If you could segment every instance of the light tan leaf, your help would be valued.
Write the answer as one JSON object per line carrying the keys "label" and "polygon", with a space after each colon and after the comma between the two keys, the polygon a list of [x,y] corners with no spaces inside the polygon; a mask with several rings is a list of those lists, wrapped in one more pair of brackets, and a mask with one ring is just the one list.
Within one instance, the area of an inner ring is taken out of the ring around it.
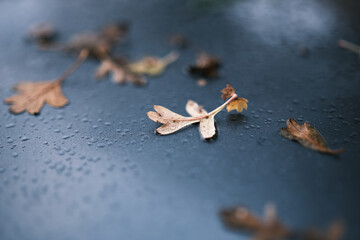
{"label": "light tan leaf", "polygon": [[19,95],[14,95],[6,99],[5,98],[5,103],[11,104],[9,110],[13,113],[17,114],[21,113],[26,110],[31,114],[38,114],[45,103],[46,103],[54,107],[61,107],[65,106],[68,102],[67,98],[63,94],[61,90],[61,82],[54,80],[53,81],[43,82],[26,82],[20,83],[14,87],[15,90],[19,91]]}
{"label": "light tan leaf", "polygon": [[147,113],[148,117],[152,120],[156,122],[162,123],[164,124],[155,131],[159,133],[159,134],[164,135],[170,134],[176,131],[193,123],[199,122],[201,120],[193,120],[192,121],[190,117],[185,117],[176,113],[175,113],[164,107],[157,105],[153,106],[156,112],[151,111]]}
{"label": "light tan leaf", "polygon": [[291,140],[297,141],[303,146],[313,150],[318,151],[329,154],[338,154],[344,152],[344,149],[340,149],[334,150],[329,149],[325,140],[323,137],[313,126],[306,122],[302,125],[300,125],[293,119],[291,118],[286,121],[287,128],[281,128],[281,135]]}
{"label": "light tan leaf", "polygon": [[133,83],[137,85],[145,85],[147,80],[143,77],[137,74],[130,71],[127,67],[124,61],[116,61],[112,59],[108,58],[102,60],[100,65],[97,69],[95,73],[95,78],[100,79],[101,79],[108,75],[108,74],[112,74],[112,79],[114,83],[118,83],[120,84],[124,83],[129,82]]}
{"label": "light tan leaf", "polygon": [[207,113],[207,111],[202,107],[204,106],[200,106],[195,102],[189,99],[186,105],[186,110],[189,115],[193,117],[197,117],[208,114]]}
{"label": "light tan leaf", "polygon": [[242,113],[243,109],[246,109],[247,111],[247,102],[249,101],[244,98],[237,98],[231,102],[227,105],[227,111],[230,112],[230,111],[235,110],[240,113],[241,111]]}
{"label": "light tan leaf", "polygon": [[178,59],[179,54],[176,52],[171,52],[166,56],[162,58],[152,57],[145,57],[142,59],[136,62],[129,64],[129,68],[132,72],[140,74],[146,74],[152,76],[160,75],[164,71],[167,66]]}
{"label": "light tan leaf", "polygon": [[[156,112],[152,111],[147,113],[148,117],[153,121],[164,124],[155,131],[163,135],[172,133],[180,129],[193,123],[198,123],[199,121],[200,132],[203,139],[209,139],[216,136],[215,115],[224,109],[228,104],[237,99],[237,95],[230,85],[228,84],[226,94],[231,94],[230,98],[224,103],[209,113],[207,113],[202,106],[191,100],[188,100],[185,108],[188,113],[192,117],[185,117],[173,112],[166,108],[158,105],[153,105]],[[247,107],[246,102],[248,100],[240,98],[242,99],[238,99],[239,103],[236,104],[236,109],[241,111],[242,109]]]}

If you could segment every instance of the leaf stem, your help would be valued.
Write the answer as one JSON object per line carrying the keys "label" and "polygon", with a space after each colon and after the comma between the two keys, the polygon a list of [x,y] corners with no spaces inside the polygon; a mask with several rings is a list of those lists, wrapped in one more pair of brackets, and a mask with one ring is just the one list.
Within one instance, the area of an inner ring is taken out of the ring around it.
{"label": "leaf stem", "polygon": [[200,120],[204,118],[206,118],[212,115],[214,115],[221,111],[224,108],[231,102],[238,97],[236,93],[234,94],[224,103],[220,106],[209,113],[205,115],[193,118],[190,117],[185,119],[182,119],[182,121],[193,121]]}
{"label": "leaf stem", "polygon": [[81,64],[85,61],[89,54],[89,51],[86,49],[82,49],[74,63],[70,66],[57,78],[55,82],[59,84],[60,84],[74,72],[78,69]]}

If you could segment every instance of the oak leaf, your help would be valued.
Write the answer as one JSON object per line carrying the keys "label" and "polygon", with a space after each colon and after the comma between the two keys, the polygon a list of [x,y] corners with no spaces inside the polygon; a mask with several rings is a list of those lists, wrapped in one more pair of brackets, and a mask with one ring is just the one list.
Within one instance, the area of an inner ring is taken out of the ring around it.
{"label": "oak leaf", "polygon": [[19,91],[19,95],[14,95],[4,100],[11,105],[9,109],[11,113],[18,114],[26,111],[31,114],[38,114],[45,103],[51,106],[56,107],[63,107],[68,103],[68,99],[64,96],[61,90],[61,82],[54,80],[53,81],[43,82],[24,82],[17,84],[14,88],[14,90]]}
{"label": "oak leaf", "polygon": [[145,57],[138,61],[129,64],[129,68],[132,72],[140,74],[146,74],[152,76],[156,76],[162,74],[165,69],[168,65],[172,63],[178,59],[179,55],[177,52],[172,52],[162,58],[154,57]]}
{"label": "oak leaf", "polygon": [[188,70],[190,74],[197,75],[204,77],[215,77],[219,76],[217,71],[221,64],[221,62],[219,58],[212,56],[205,52],[202,52],[198,54],[195,64],[189,66]]}
{"label": "oak leaf", "polygon": [[104,78],[107,74],[112,74],[112,78],[113,82],[121,84],[128,82],[130,82],[137,85],[145,85],[146,83],[146,79],[140,75],[132,72],[128,69],[126,60],[121,58],[113,59],[107,58],[102,60],[100,65],[97,69],[95,73],[95,78],[100,79]]}
{"label": "oak leaf", "polygon": [[237,95],[234,90],[233,95],[223,104],[211,112],[210,113],[206,112],[202,106],[200,106],[195,102],[191,100],[188,101],[185,108],[188,113],[191,117],[186,117],[173,112],[170,110],[162,106],[156,105],[153,106],[155,111],[151,111],[147,113],[148,117],[153,121],[164,124],[157,129],[156,128],[156,132],[162,135],[165,135],[173,133],[191,124],[195,123],[199,123],[199,127],[201,135],[203,139],[210,139],[216,135],[216,129],[214,117],[218,113],[229,104],[234,100],[237,99]]}
{"label": "oak leaf", "polygon": [[293,140],[298,142],[305,147],[313,150],[318,151],[329,154],[338,154],[344,152],[344,149],[332,150],[328,148],[326,141],[324,138],[313,126],[306,122],[302,125],[300,125],[293,119],[291,118],[286,121],[287,128],[281,128],[280,134],[288,139]]}
{"label": "oak leaf", "polygon": [[10,104],[9,110],[11,113],[18,114],[26,111],[31,114],[39,114],[44,104],[46,103],[51,106],[56,107],[63,107],[68,103],[68,99],[64,95],[61,90],[61,85],[65,80],[69,76],[84,62],[88,55],[88,50],[82,50],[73,64],[62,74],[54,80],[39,82],[22,82],[16,85],[13,89],[20,93],[7,98],[3,102]]}

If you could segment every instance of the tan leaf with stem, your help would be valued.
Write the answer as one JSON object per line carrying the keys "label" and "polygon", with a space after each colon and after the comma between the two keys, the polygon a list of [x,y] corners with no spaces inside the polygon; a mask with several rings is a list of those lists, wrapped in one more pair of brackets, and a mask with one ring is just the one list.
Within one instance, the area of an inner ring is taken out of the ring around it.
{"label": "tan leaf with stem", "polygon": [[13,88],[20,93],[9,97],[4,100],[5,103],[12,104],[9,108],[10,112],[17,114],[21,113],[25,111],[31,114],[39,114],[44,104],[46,103],[54,107],[63,107],[68,103],[68,99],[64,96],[61,90],[61,86],[62,82],[76,70],[88,56],[88,50],[83,50],[79,55],[75,62],[59,77],[57,79],[43,82],[23,82],[18,84]]}
{"label": "tan leaf with stem", "polygon": [[210,139],[216,135],[216,130],[214,117],[218,113],[234,100],[237,99],[237,94],[234,92],[232,96],[223,104],[208,114],[203,108],[193,101],[189,100],[186,106],[186,110],[192,117],[186,117],[173,112],[166,108],[158,105],[154,105],[155,112],[151,111],[147,113],[148,116],[151,120],[164,124],[156,130],[159,134],[164,135],[170,134],[175,132],[191,124],[200,122],[200,131],[202,138],[206,139]]}
{"label": "tan leaf with stem", "polygon": [[306,122],[302,125],[300,125],[293,119],[291,118],[286,121],[287,128],[281,128],[280,134],[287,138],[298,142],[305,147],[313,150],[318,151],[329,154],[338,154],[344,152],[344,149],[332,150],[328,148],[326,141],[324,138],[313,126]]}
{"label": "tan leaf with stem", "polygon": [[138,61],[132,63],[128,66],[131,71],[135,73],[142,74],[146,74],[152,76],[156,76],[162,74],[166,67],[178,59],[179,55],[178,53],[173,51],[164,57],[163,58],[151,57],[145,57]]}
{"label": "tan leaf with stem", "polygon": [[102,60],[100,65],[97,69],[95,73],[95,77],[98,79],[103,79],[106,75],[111,74],[112,74],[112,78],[113,82],[121,84],[128,82],[135,83],[133,84],[140,85],[145,85],[146,83],[146,79],[140,75],[132,72],[128,69],[127,65],[125,60],[119,59],[118,60],[109,58],[106,58]]}

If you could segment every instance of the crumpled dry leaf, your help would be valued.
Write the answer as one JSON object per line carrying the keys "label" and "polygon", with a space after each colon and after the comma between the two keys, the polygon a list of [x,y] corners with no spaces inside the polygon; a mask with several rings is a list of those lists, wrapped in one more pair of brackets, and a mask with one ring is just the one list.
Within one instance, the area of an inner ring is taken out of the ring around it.
{"label": "crumpled dry leaf", "polygon": [[302,125],[300,125],[293,119],[291,118],[286,121],[287,128],[281,128],[281,135],[291,140],[297,141],[303,146],[313,150],[318,151],[329,154],[338,154],[344,152],[344,149],[332,150],[328,148],[326,141],[323,137],[313,126],[306,122]]}
{"label": "crumpled dry leaf", "polygon": [[129,69],[133,72],[140,74],[146,74],[152,76],[160,75],[165,69],[168,65],[172,63],[178,59],[179,55],[178,53],[173,51],[164,57],[163,58],[151,57],[145,57],[138,61],[133,63],[129,64]]}
{"label": "crumpled dry leaf", "polygon": [[102,60],[100,65],[97,69],[95,73],[95,77],[98,79],[102,79],[103,78],[109,74],[112,74],[112,78],[113,82],[121,84],[128,82],[130,82],[137,85],[145,85],[146,83],[146,79],[142,76],[138,74],[132,72],[128,69],[126,60],[120,58],[116,59],[113,59],[107,58]]}
{"label": "crumpled dry leaf", "polygon": [[325,232],[322,233],[315,229],[311,229],[306,231],[305,235],[305,239],[308,240],[341,240],[344,234],[344,225],[342,221],[334,221],[328,228]]}
{"label": "crumpled dry leaf", "polygon": [[199,75],[203,77],[215,77],[219,76],[217,71],[221,64],[221,62],[219,58],[212,56],[205,52],[200,52],[197,57],[196,62],[194,65],[190,65],[188,69],[189,73],[195,75]]}
{"label": "crumpled dry leaf", "polygon": [[221,216],[226,225],[234,229],[248,231],[253,235],[251,239],[256,240],[276,240],[285,239],[291,236],[292,234],[291,230],[287,227],[277,218],[275,206],[267,204],[265,208],[265,216],[264,220],[262,220],[249,211],[243,207],[239,207],[232,209],[226,209],[221,212]]}
{"label": "crumpled dry leaf", "polygon": [[[233,110],[235,110],[240,113],[241,112],[245,109],[247,110],[247,104],[248,100],[244,98],[239,98],[237,97],[231,102],[227,105],[227,111],[229,112]],[[232,87],[231,85],[227,84],[225,89],[222,90],[222,99],[225,100],[230,97],[234,95],[235,91]]]}
{"label": "crumpled dry leaf", "polygon": [[12,113],[17,114],[24,112],[25,110],[31,114],[39,114],[42,107],[46,103],[53,107],[63,107],[68,103],[68,99],[64,96],[61,90],[61,82],[56,80],[51,81],[43,82],[23,82],[18,84],[13,88],[20,93],[18,95],[14,95],[4,100],[11,105],[9,109]]}
{"label": "crumpled dry leaf", "polygon": [[227,84],[226,83],[226,88],[222,89],[221,91],[222,95],[222,99],[225,100],[231,97],[235,92],[235,91],[231,85]]}
{"label": "crumpled dry leaf", "polygon": [[222,105],[211,112],[207,113],[203,108],[193,101],[189,100],[186,106],[186,110],[192,117],[186,117],[173,112],[166,108],[158,105],[154,105],[155,112],[151,111],[147,113],[148,117],[153,121],[164,124],[155,131],[162,135],[170,134],[175,132],[182,128],[194,123],[199,123],[200,132],[203,139],[210,139],[216,135],[216,129],[214,117],[218,113],[230,103],[237,98],[237,94],[234,92],[232,96]]}
{"label": "crumpled dry leaf", "polygon": [[57,30],[55,28],[52,24],[48,23],[40,23],[30,27],[28,34],[28,39],[36,42],[39,48],[46,48],[52,45],[58,34]]}

